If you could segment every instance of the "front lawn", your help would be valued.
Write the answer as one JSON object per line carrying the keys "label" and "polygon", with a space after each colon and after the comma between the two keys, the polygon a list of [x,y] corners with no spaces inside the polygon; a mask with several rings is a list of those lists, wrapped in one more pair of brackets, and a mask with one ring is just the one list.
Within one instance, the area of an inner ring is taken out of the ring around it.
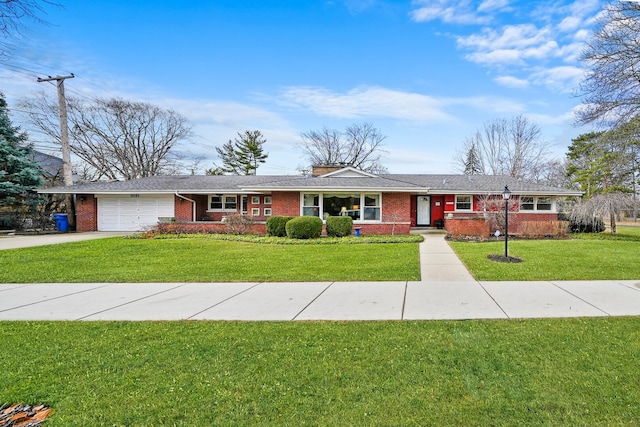
{"label": "front lawn", "polygon": [[[198,237],[147,239],[110,238],[49,246],[0,251],[0,283],[100,282],[229,282],[252,281],[399,281],[420,280],[418,243],[402,243],[336,244],[328,240],[322,244],[274,244],[219,240],[213,237]],[[371,241],[381,240],[373,237]]]}
{"label": "front lawn", "polygon": [[636,425],[640,417],[640,387],[636,360],[640,350],[640,318],[587,319],[438,322],[303,322],[274,323],[220,322],[0,322],[0,403],[44,403],[55,411],[45,426],[276,426],[329,425],[333,426],[480,425],[506,426],[525,425]]}
{"label": "front lawn", "polygon": [[629,280],[640,279],[640,263],[638,259],[640,252],[640,228],[628,227],[618,227],[618,235],[612,237],[609,232],[594,234],[579,234],[568,240],[509,240],[509,255],[522,258],[523,263],[502,263],[489,260],[487,256],[491,254],[504,254],[504,241],[479,243],[461,242],[450,242],[451,246],[476,279],[489,281],[500,280]]}

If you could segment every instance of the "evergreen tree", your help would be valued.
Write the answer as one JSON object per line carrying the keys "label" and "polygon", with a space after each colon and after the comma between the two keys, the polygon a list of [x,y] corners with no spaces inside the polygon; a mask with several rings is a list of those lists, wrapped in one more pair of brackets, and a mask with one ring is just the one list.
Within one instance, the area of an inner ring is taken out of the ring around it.
{"label": "evergreen tree", "polygon": [[210,175],[225,173],[239,175],[255,175],[259,165],[265,162],[269,154],[265,153],[262,146],[266,141],[259,130],[251,131],[246,130],[243,134],[239,133],[237,138],[233,141],[230,140],[221,147],[215,147],[223,165],[209,171]]}
{"label": "evergreen tree", "polygon": [[17,127],[13,126],[9,118],[7,104],[4,98],[4,94],[0,93],[0,207],[7,206],[15,208],[22,206],[28,206],[33,207],[39,203],[39,199],[34,191],[36,187],[42,185],[41,170],[32,160],[32,149],[26,145],[27,135]]}
{"label": "evergreen tree", "polygon": [[465,162],[465,166],[464,175],[479,175],[484,173],[484,169],[480,158],[478,155],[477,150],[475,144],[472,144],[467,153],[467,156]]}

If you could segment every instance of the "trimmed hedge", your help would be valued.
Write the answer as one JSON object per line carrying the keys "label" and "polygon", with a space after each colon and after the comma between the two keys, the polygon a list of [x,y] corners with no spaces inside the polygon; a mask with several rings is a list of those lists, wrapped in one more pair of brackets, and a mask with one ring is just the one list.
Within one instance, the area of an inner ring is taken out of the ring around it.
{"label": "trimmed hedge", "polygon": [[292,216],[270,216],[266,221],[266,231],[268,236],[281,237],[286,237],[287,235],[286,229],[285,227],[287,222],[296,217]]}
{"label": "trimmed hedge", "polygon": [[353,224],[353,219],[349,216],[330,216],[326,218],[326,227],[327,235],[333,237],[344,237],[352,234]]}
{"label": "trimmed hedge", "polygon": [[321,236],[323,224],[322,220],[318,217],[312,216],[302,216],[300,217],[295,217],[287,222],[285,226],[287,237],[295,239],[309,239],[318,238]]}

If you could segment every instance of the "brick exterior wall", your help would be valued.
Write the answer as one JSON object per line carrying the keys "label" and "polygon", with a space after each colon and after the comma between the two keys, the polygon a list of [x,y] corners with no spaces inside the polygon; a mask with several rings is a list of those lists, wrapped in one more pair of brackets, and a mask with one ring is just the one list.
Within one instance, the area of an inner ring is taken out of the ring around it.
{"label": "brick exterior wall", "polygon": [[[360,229],[362,234],[408,234],[415,219],[415,196],[408,193],[382,193],[382,223],[373,223],[353,224]],[[435,218],[444,214],[446,234],[453,237],[470,236],[485,237],[494,233],[480,212],[455,212],[455,198],[452,194],[443,196],[432,196],[432,225]],[[193,222],[193,203],[174,195],[174,214],[177,221],[186,229],[203,232],[223,232],[227,229],[220,221],[227,212],[207,212],[208,199],[206,195],[183,195],[188,198],[196,201],[196,222]],[[255,196],[248,195],[247,206],[249,214],[254,207],[259,208],[261,215],[254,218],[256,222],[252,227],[252,233],[266,234],[264,221],[268,218],[264,214],[264,208],[271,208],[273,216],[300,216],[300,192],[291,192],[275,192],[270,195],[273,201],[270,205],[265,203],[265,195]],[[517,213],[517,205],[513,204],[509,217],[509,234],[519,234],[522,228],[552,229],[558,222],[558,213]],[[98,226],[97,198],[90,194],[78,194],[76,201],[76,228],[77,232],[96,231]],[[259,203],[254,205],[252,197],[259,197]],[[440,201],[441,206],[436,209],[434,201]],[[478,207],[478,201],[474,197],[474,208]],[[238,196],[238,207],[242,197]]]}
{"label": "brick exterior wall", "polygon": [[[193,221],[193,203],[177,196],[174,196],[174,216],[177,221]],[[193,200],[193,198],[188,196],[184,196],[186,197]]]}
{"label": "brick exterior wall", "polygon": [[[496,230],[491,228],[489,224],[484,218],[481,213],[469,213],[465,214],[454,214],[453,218],[445,217],[445,227],[448,236],[456,238],[469,236],[480,237],[486,237],[492,235]],[[528,213],[512,212],[510,209],[509,218],[509,235],[522,233],[524,228],[529,227],[531,223],[548,223],[550,229],[553,229],[558,222],[558,213]]]}
{"label": "brick exterior wall", "polygon": [[300,192],[274,192],[272,195],[272,215],[277,216],[300,216]]}
{"label": "brick exterior wall", "polygon": [[344,165],[312,165],[312,173],[311,171],[312,176],[318,176],[322,175],[342,169],[346,166]]}
{"label": "brick exterior wall", "polygon": [[97,199],[91,194],[78,194],[76,197],[76,231],[80,232],[97,231]]}

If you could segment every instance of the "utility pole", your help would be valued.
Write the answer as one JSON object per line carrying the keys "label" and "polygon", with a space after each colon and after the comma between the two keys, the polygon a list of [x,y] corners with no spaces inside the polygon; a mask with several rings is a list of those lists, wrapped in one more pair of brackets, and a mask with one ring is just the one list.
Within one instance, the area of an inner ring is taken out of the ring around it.
{"label": "utility pole", "polygon": [[[64,88],[64,80],[75,77],[73,73],[69,75],[44,78],[38,78],[36,82],[43,82],[56,81],[58,95],[58,99],[60,122],[61,148],[63,164],[63,177],[65,186],[69,186],[73,185],[73,179],[71,163],[70,148],[68,130],[66,103]],[[75,229],[75,212],[73,194],[65,194],[65,201],[70,229]]]}

